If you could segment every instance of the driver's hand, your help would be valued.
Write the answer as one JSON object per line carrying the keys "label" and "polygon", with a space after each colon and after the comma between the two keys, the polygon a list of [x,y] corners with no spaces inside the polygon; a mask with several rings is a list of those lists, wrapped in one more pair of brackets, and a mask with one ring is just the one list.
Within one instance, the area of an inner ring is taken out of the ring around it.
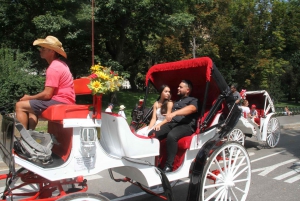
{"label": "driver's hand", "polygon": [[30,96],[25,94],[20,100],[20,101],[24,101],[29,100],[32,98]]}

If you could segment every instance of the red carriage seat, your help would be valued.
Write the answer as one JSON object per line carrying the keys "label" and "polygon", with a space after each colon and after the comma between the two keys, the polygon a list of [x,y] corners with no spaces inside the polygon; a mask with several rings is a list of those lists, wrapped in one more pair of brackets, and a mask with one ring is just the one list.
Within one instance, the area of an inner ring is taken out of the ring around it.
{"label": "red carriage seat", "polygon": [[264,117],[265,113],[264,115],[264,110],[262,109],[256,109],[258,114],[258,118],[254,118],[254,120],[259,126],[260,124],[260,118],[263,117]]}
{"label": "red carriage seat", "polygon": [[[64,104],[60,104],[56,105],[53,105],[47,108],[41,115],[42,119],[48,120],[48,132],[55,135],[56,140],[59,142],[59,145],[54,144],[52,151],[54,153],[65,161],[67,160],[71,151],[72,147],[72,128],[63,128],[62,120],[66,118],[87,118],[89,111],[88,109],[89,105],[80,105],[72,104],[74,105]],[[84,95],[91,94],[91,90],[86,85],[91,81],[87,78],[74,79],[74,87],[75,95]]]}

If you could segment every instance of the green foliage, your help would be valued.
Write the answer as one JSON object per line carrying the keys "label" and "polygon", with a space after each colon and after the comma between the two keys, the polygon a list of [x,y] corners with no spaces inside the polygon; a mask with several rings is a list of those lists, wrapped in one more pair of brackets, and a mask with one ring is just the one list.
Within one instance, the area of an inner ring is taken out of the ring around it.
{"label": "green foliage", "polygon": [[31,63],[26,69],[33,69],[39,74],[46,65],[40,65],[42,61],[32,44],[35,39],[53,35],[60,39],[68,56],[68,64],[75,78],[87,75],[93,59],[95,63],[99,61],[128,78],[133,89],[142,89],[145,82],[145,74],[153,64],[179,60],[193,57],[210,56],[228,83],[236,82],[243,88],[250,90],[264,89],[273,92],[277,98],[287,96],[291,100],[298,101],[299,91],[298,73],[299,63],[295,58],[299,51],[300,43],[300,6],[299,1],[289,1],[275,0],[271,1],[223,0],[195,0],[191,1],[155,0],[143,0],[139,1],[129,0],[112,0],[95,1],[94,16],[94,57],[91,56],[92,52],[91,38],[92,34],[92,14],[91,1],[81,0],[66,0],[40,1],[29,0],[25,1],[5,1],[0,9],[0,44],[15,50],[20,50]]}
{"label": "green foliage", "polygon": [[15,51],[7,48],[2,47],[0,50],[0,72],[2,72],[0,75],[0,107],[6,107],[11,113],[14,108],[14,104],[25,94],[35,94],[39,92],[43,89],[44,83],[44,78],[36,75],[31,71],[29,69],[31,62],[26,59],[25,54],[20,53],[19,51]]}

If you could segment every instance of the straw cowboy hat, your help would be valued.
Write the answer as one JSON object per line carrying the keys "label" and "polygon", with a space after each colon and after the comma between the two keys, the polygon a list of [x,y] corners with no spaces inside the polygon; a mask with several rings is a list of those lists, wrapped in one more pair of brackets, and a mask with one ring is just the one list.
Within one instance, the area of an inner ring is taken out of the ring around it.
{"label": "straw cowboy hat", "polygon": [[62,44],[56,37],[52,36],[48,36],[44,39],[38,39],[33,42],[34,47],[36,45],[47,48],[53,50],[64,57],[67,58],[66,52],[64,50],[62,46]]}
{"label": "straw cowboy hat", "polygon": [[123,106],[122,104],[120,107],[121,110],[124,110],[125,108],[124,104]]}

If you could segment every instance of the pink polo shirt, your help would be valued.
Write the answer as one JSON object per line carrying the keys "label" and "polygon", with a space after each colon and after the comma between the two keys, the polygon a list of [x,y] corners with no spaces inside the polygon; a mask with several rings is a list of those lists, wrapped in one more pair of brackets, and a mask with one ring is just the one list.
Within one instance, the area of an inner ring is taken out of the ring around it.
{"label": "pink polo shirt", "polygon": [[49,67],[47,68],[46,73],[46,77],[45,86],[55,88],[54,93],[52,99],[63,103],[70,104],[74,104],[75,102],[75,94],[74,89],[73,78],[71,73],[67,64],[62,61],[58,59],[55,59],[57,60],[52,61]]}

